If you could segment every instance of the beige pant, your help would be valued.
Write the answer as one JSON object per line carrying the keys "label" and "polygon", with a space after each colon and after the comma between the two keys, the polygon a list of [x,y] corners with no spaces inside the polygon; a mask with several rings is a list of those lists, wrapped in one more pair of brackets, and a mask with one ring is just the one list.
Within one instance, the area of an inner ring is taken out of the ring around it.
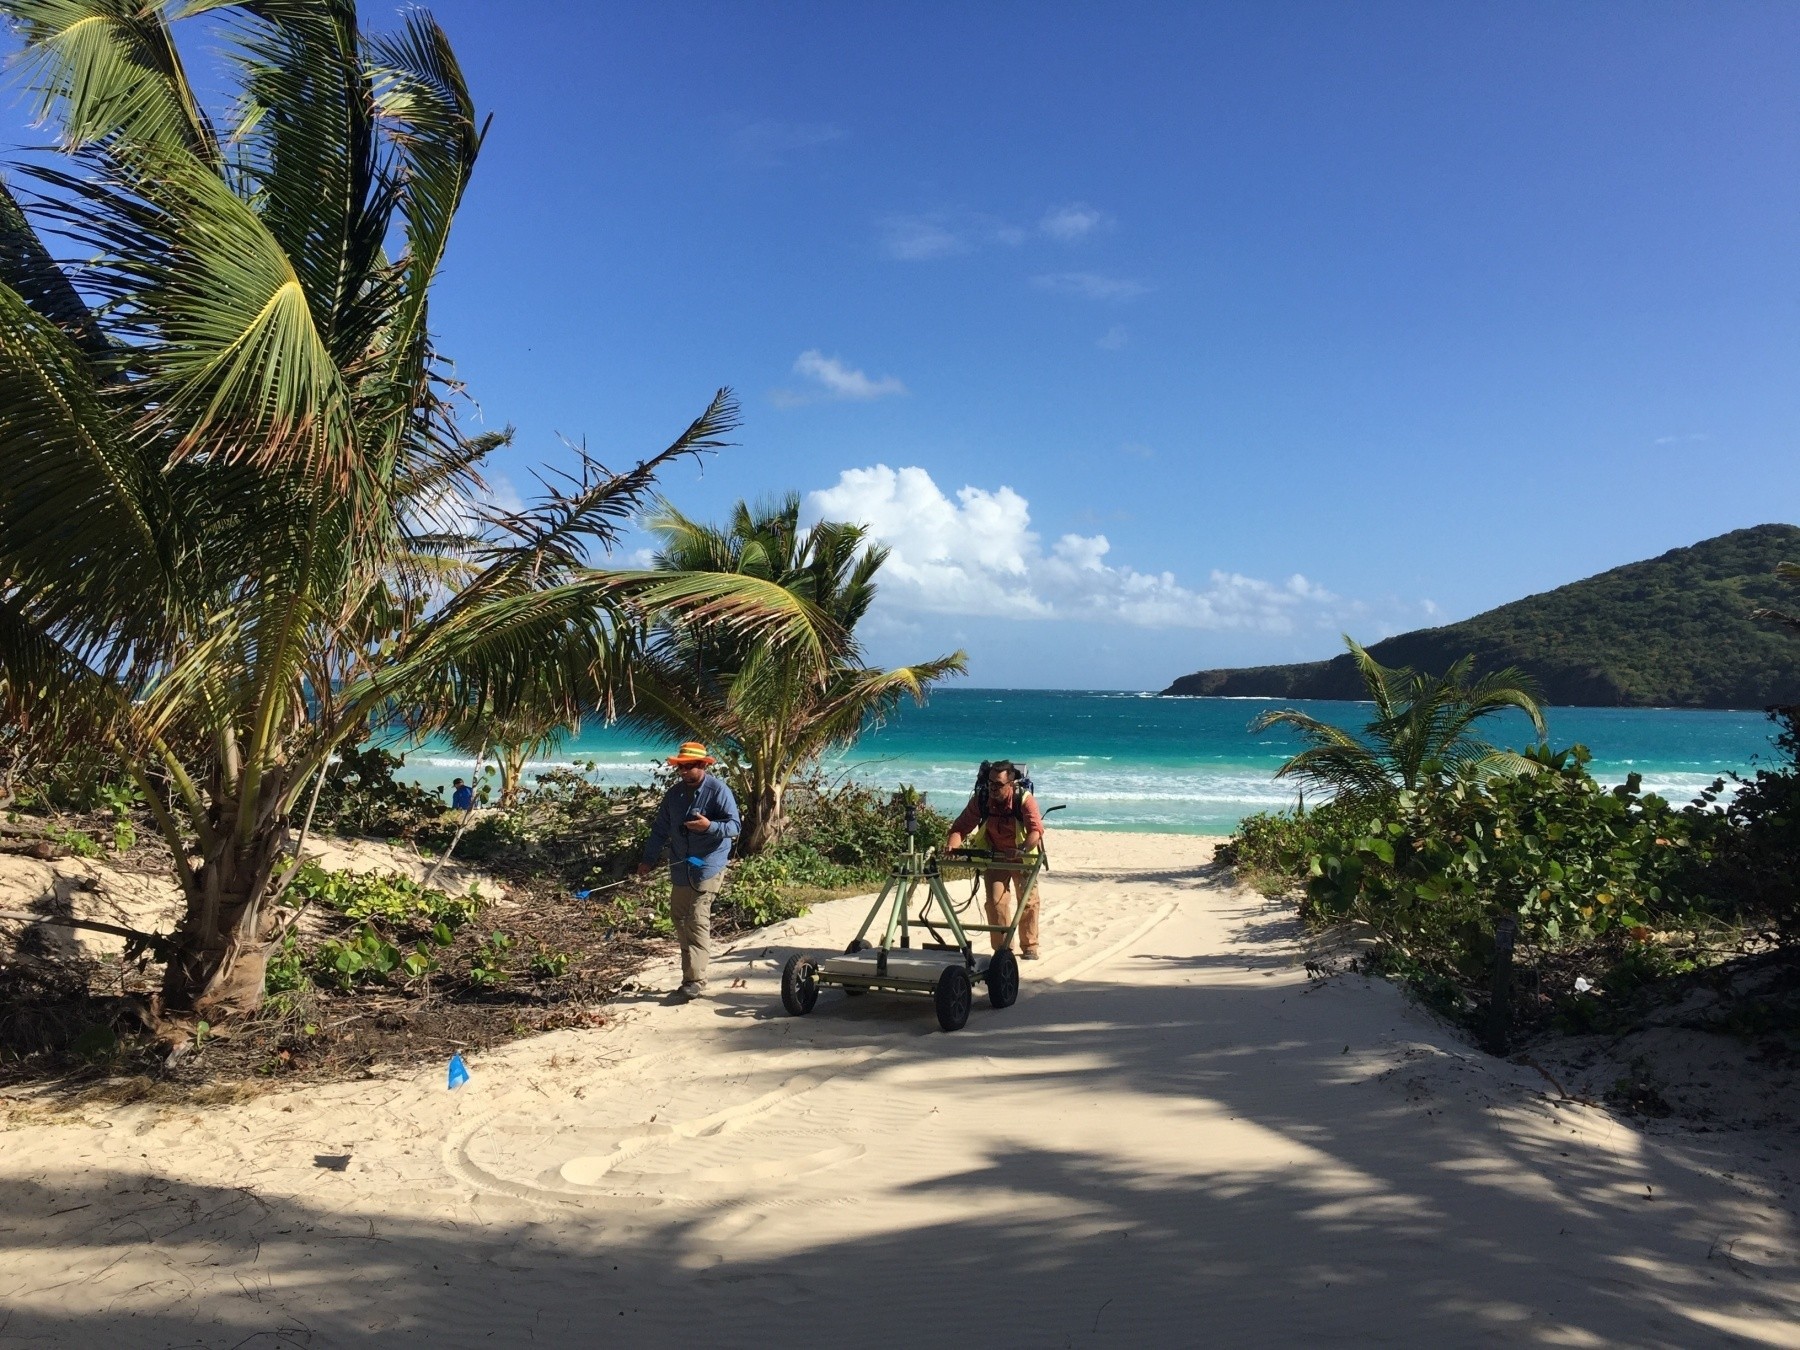
{"label": "beige pant", "polygon": [[705,984],[711,953],[711,937],[710,926],[712,905],[723,884],[723,873],[692,886],[673,884],[671,894],[671,912],[681,951],[683,983]]}
{"label": "beige pant", "polygon": [[[1024,874],[989,870],[985,874],[987,920],[990,925],[1010,924],[1019,888],[1024,884]],[[1019,947],[1026,952],[1036,952],[1039,945],[1039,918],[1041,891],[1040,886],[1034,888],[1019,923],[1017,934]],[[993,950],[1001,949],[1004,933],[991,933],[990,938]]]}

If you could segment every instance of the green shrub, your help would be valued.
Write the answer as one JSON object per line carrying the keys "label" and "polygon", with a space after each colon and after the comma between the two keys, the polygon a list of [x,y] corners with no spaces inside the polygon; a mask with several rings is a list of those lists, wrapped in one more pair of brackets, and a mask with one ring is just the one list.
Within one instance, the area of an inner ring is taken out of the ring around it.
{"label": "green shrub", "polygon": [[359,984],[384,982],[390,974],[402,968],[405,955],[399,947],[372,925],[366,923],[345,938],[328,940],[320,945],[312,963],[316,978],[346,992]]}
{"label": "green shrub", "polygon": [[1580,745],[1564,752],[1529,751],[1538,771],[1516,777],[1455,784],[1441,791],[1321,807],[1306,818],[1265,817],[1233,842],[1238,865],[1261,864],[1302,882],[1306,911],[1314,917],[1354,917],[1365,921],[1404,953],[1475,976],[1492,962],[1494,923],[1505,914],[1516,919],[1520,944],[1546,949],[1587,941],[1609,933],[1633,932],[1686,911],[1676,885],[1695,847],[1691,820],[1658,797],[1642,793],[1635,775],[1623,786],[1607,791],[1587,773],[1588,752]]}
{"label": "green shrub", "polygon": [[[788,826],[775,850],[808,848],[819,859],[845,869],[844,880],[807,884],[852,885],[882,879],[892,859],[906,851],[905,802],[909,788],[891,793],[850,783],[831,786],[816,778],[793,784],[787,797]],[[917,838],[921,847],[942,843],[951,821],[919,797]]]}
{"label": "green shrub", "polygon": [[51,824],[45,830],[46,838],[65,849],[72,855],[83,858],[95,858],[102,852],[100,844],[85,831]]}
{"label": "green shrub", "polygon": [[[1377,809],[1351,800],[1328,801],[1310,811],[1262,813],[1241,820],[1238,831],[1215,851],[1215,862],[1235,868],[1241,879],[1272,894],[1302,889],[1310,875],[1313,858],[1339,855],[1353,849],[1356,841],[1368,834]],[[1302,910],[1310,916],[1311,907],[1303,895]]]}
{"label": "green shrub", "polygon": [[1707,847],[1696,853],[1683,880],[1691,891],[1705,897],[1709,910],[1722,921],[1748,924],[1784,943],[1800,942],[1800,707],[1772,708],[1770,715],[1780,729],[1776,744],[1787,761],[1775,768],[1761,769],[1750,779],[1736,778],[1737,793],[1726,799],[1724,781],[1716,782],[1687,813]]}
{"label": "green shrub", "polygon": [[395,774],[404,767],[405,757],[374,746],[362,749],[346,748],[329,767],[314,816],[315,827],[342,834],[397,838],[412,838],[438,824],[446,808],[441,788],[428,790]]}
{"label": "green shrub", "polygon": [[303,982],[305,971],[305,960],[294,934],[290,932],[284,938],[282,942],[268,961],[265,970],[265,992],[270,995],[284,994],[299,988]]}
{"label": "green shrub", "polygon": [[746,927],[761,927],[804,913],[804,905],[788,899],[788,889],[795,883],[786,861],[780,854],[771,851],[737,863],[731,868],[720,897],[721,906],[736,923]]}
{"label": "green shrub", "polygon": [[567,973],[571,960],[569,953],[558,950],[540,948],[532,955],[531,968],[533,975],[540,979],[549,979],[558,978]]}
{"label": "green shrub", "polygon": [[301,867],[284,899],[290,906],[308,901],[354,925],[344,933],[326,940],[306,959],[291,934],[269,964],[264,987],[270,993],[285,993],[299,986],[302,970],[310,970],[316,982],[346,991],[363,984],[386,982],[389,978],[416,979],[437,970],[438,964],[430,949],[450,947],[456,930],[473,920],[485,904],[473,889],[466,896],[452,896],[397,874],[331,872],[308,860]]}

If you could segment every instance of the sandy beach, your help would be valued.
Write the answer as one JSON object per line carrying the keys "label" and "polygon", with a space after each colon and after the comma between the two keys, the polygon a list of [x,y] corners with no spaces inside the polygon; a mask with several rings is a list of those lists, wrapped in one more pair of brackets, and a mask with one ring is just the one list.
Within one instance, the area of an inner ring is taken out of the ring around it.
{"label": "sandy beach", "polygon": [[954,1336],[988,1346],[1389,1344],[1800,1345],[1800,1252],[1791,1182],[1800,1160],[1792,1131],[1639,1131],[1563,1091],[1535,1066],[1488,1058],[1381,981],[1309,975],[1312,950],[1288,911],[1205,870],[1212,842],[1176,836],[1061,834],[1049,880],[1044,960],[1026,966],[1018,1005],[996,1012],[980,998],[966,1030],[942,1034],[927,1002],[826,991],[811,1017],[786,1017],[776,994],[780,963],[794,950],[836,951],[855,930],[866,902],[841,901],[735,944],[716,966],[711,998],[665,1007],[674,966],[654,967],[602,1029],[558,1032],[472,1058],[470,1083],[448,1092],[442,1063],[218,1107],[94,1105],[51,1118],[17,1106],[0,1138],[0,1346],[763,1345],[783,1337],[889,1347]]}

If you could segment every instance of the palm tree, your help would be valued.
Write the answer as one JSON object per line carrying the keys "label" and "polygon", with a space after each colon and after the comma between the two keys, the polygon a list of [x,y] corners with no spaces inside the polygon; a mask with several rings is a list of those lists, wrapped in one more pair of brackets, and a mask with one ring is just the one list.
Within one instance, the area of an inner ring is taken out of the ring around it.
{"label": "palm tree", "polygon": [[[23,44],[22,65],[41,113],[59,126],[59,156],[21,171],[36,189],[22,200],[0,184],[0,695],[28,733],[53,748],[80,739],[112,747],[137,783],[169,845],[186,906],[162,989],[167,1007],[219,1014],[257,1006],[291,814],[341,744],[395,719],[428,731],[484,708],[506,717],[524,697],[611,709],[648,618],[667,612],[732,631],[777,628],[803,651],[820,645],[809,614],[786,592],[759,579],[595,570],[588,561],[642,505],[661,466],[720,446],[736,415],[727,390],[664,451],[616,473],[580,452],[573,474],[516,514],[482,507],[481,462],[507,435],[464,437],[456,422],[459,390],[431,341],[428,299],[484,134],[447,38],[427,14],[413,10],[395,35],[363,34],[353,0],[186,4],[230,50],[231,134],[221,136],[186,75],[164,4],[133,0],[0,0]],[[80,260],[58,264],[46,241],[61,238]]]}
{"label": "palm tree", "polygon": [[1269,710],[1252,722],[1252,733],[1278,725],[1291,727],[1312,745],[1289,760],[1276,772],[1347,798],[1386,798],[1398,791],[1414,792],[1445,787],[1449,782],[1490,775],[1515,775],[1534,771],[1535,762],[1524,755],[1495,747],[1472,734],[1476,723],[1509,707],[1523,711],[1530,718],[1540,744],[1548,733],[1534,687],[1520,671],[1510,668],[1471,680],[1474,656],[1464,656],[1439,677],[1382,665],[1347,635],[1344,639],[1378,714],[1358,735],[1296,710]]}
{"label": "palm tree", "polygon": [[782,802],[791,779],[828,749],[853,742],[869,724],[889,714],[904,696],[922,703],[930,685],[967,668],[964,652],[890,670],[868,667],[854,633],[876,595],[875,579],[889,551],[869,544],[864,527],[824,521],[802,530],[798,493],[777,501],[750,506],[740,500],[724,530],[694,521],[664,503],[645,522],[660,542],[656,568],[676,573],[717,573],[760,578],[781,587],[814,616],[826,638],[818,652],[704,621],[671,620],[664,625],[636,685],[635,721],[678,736],[698,735],[741,751],[742,853],[755,854],[778,836],[785,822]]}
{"label": "palm tree", "polygon": [[557,707],[533,708],[527,699],[511,716],[494,716],[489,709],[470,719],[457,721],[445,729],[445,737],[453,747],[477,757],[477,770],[483,757],[493,754],[500,776],[499,807],[504,808],[514,806],[521,788],[524,766],[530,760],[556,748],[569,734],[579,729],[580,710]]}

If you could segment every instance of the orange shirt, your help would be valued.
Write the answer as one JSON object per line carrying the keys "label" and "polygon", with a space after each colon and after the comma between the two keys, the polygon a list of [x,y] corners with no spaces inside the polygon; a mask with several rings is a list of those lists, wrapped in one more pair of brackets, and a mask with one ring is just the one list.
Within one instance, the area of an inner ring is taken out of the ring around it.
{"label": "orange shirt", "polygon": [[1042,815],[1033,797],[1025,796],[1022,802],[1022,820],[1010,809],[988,816],[984,823],[979,812],[978,797],[973,796],[953,823],[952,830],[966,839],[979,824],[985,823],[988,843],[991,848],[1004,851],[1022,847],[1024,839],[1034,832],[1042,833],[1043,825]]}

